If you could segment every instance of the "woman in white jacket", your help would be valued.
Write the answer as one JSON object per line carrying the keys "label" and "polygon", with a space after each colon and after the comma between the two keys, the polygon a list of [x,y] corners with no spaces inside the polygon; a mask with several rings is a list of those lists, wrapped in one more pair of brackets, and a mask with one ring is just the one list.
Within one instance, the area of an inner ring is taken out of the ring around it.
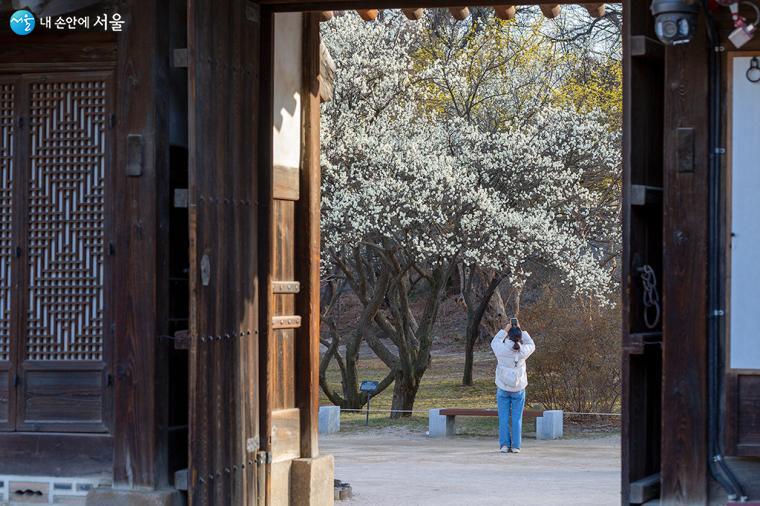
{"label": "woman in white jacket", "polygon": [[[499,330],[492,340],[491,347],[497,359],[495,382],[497,386],[497,402],[499,421],[499,436],[500,452],[505,453],[510,452],[519,454],[521,446],[522,417],[525,400],[525,389],[527,385],[526,359],[535,351],[535,345],[529,334],[521,329],[516,319],[512,319],[504,329]],[[509,417],[510,413],[512,418],[510,431]]]}

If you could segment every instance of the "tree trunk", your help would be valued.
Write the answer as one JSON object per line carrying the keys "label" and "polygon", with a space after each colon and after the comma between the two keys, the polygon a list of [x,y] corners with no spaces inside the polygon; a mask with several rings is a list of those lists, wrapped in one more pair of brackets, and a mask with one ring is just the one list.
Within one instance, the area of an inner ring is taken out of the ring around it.
{"label": "tree trunk", "polygon": [[468,308],[468,319],[466,328],[465,357],[464,371],[463,374],[462,385],[467,386],[473,386],[473,380],[474,347],[478,334],[479,323],[475,321],[475,311],[473,311]]}
{"label": "tree trunk", "polygon": [[492,293],[484,314],[479,324],[478,333],[480,339],[489,341],[498,330],[503,327],[508,316],[506,305],[498,290]]}
{"label": "tree trunk", "polygon": [[[481,280],[479,280],[469,283],[470,289],[475,293],[469,294],[468,300],[465,351],[465,361],[462,382],[463,386],[473,386],[474,347],[479,335],[480,327],[487,310],[492,306],[491,300],[503,278],[503,275],[494,275],[491,279],[487,286],[480,288],[474,288],[481,284]],[[479,301],[476,295],[479,291],[480,295]],[[480,276],[473,272],[472,276]],[[477,300],[477,304],[473,308],[473,304]]]}
{"label": "tree trunk", "polygon": [[419,385],[419,381],[412,377],[408,374],[404,374],[402,371],[398,371],[395,378],[392,405],[392,411],[390,417],[392,418],[411,417],[412,413],[410,411],[413,409],[414,403]]}

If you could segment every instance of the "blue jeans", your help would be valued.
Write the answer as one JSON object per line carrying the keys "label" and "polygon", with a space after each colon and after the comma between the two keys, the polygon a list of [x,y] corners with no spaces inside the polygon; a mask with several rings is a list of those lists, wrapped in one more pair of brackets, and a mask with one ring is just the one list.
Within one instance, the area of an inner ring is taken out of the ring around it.
{"label": "blue jeans", "polygon": [[[525,389],[518,392],[509,392],[497,387],[497,401],[499,424],[499,443],[500,447],[505,446],[512,448],[521,448],[522,417],[525,401]],[[511,432],[509,421],[510,412],[512,417],[511,424]]]}

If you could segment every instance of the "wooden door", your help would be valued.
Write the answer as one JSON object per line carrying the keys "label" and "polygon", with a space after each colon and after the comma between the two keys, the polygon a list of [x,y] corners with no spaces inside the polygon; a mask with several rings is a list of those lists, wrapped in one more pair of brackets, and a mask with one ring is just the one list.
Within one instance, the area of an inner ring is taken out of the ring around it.
{"label": "wooden door", "polygon": [[259,12],[257,4],[246,0],[215,2],[211,0],[191,0],[188,5],[189,165],[190,298],[190,330],[189,499],[191,505],[252,505],[256,498],[256,458],[259,447],[258,334],[257,221],[257,154]]}
{"label": "wooden door", "polygon": [[260,269],[263,282],[261,308],[262,322],[260,379],[262,388],[261,439],[267,462],[260,468],[267,478],[264,501],[267,505],[287,505],[290,501],[290,475],[293,459],[318,457],[317,439],[319,343],[319,225],[320,203],[319,126],[319,22],[317,13],[272,13],[262,17],[263,40],[269,45],[262,50],[262,68],[271,68],[272,72],[262,77],[262,148],[262,167],[261,178],[262,234]]}
{"label": "wooden door", "polygon": [[0,425],[7,430],[59,432],[107,432],[110,421],[110,383],[111,343],[105,322],[109,321],[110,295],[108,290],[111,268],[107,256],[106,235],[110,212],[110,170],[112,154],[113,79],[110,71],[10,75],[0,82],[0,170],[2,179],[0,193],[0,369],[3,380],[0,389]]}

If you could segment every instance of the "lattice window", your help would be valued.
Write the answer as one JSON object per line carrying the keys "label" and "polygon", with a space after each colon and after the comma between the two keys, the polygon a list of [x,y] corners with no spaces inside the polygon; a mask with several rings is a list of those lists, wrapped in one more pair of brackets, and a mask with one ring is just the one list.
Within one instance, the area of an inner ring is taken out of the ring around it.
{"label": "lattice window", "polygon": [[12,238],[12,219],[13,201],[12,194],[14,127],[14,85],[10,83],[0,83],[0,361],[9,361],[9,351],[11,320],[11,286]]}
{"label": "lattice window", "polygon": [[102,360],[103,330],[103,276],[104,209],[103,196],[106,155],[105,123],[106,119],[106,82],[98,80],[81,81],[33,82],[30,86],[31,165],[29,187],[29,286],[26,351],[28,360]]}

